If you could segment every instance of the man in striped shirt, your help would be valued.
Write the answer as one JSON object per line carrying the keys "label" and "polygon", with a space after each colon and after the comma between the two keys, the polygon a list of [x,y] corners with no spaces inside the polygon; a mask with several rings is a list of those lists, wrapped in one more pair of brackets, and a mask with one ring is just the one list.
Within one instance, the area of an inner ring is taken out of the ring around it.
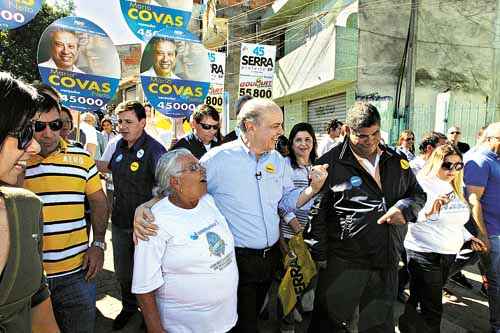
{"label": "man in striped shirt", "polygon": [[[28,162],[24,186],[35,193],[43,200],[43,219],[44,223],[43,248],[43,265],[48,278],[55,316],[62,332],[94,332],[95,318],[96,286],[92,280],[103,265],[105,245],[104,239],[108,217],[106,200],[94,161],[87,152],[80,148],[65,143],[60,136],[62,126],[59,103],[45,95],[44,107],[34,116],[35,138],[41,146],[41,152]],[[90,248],[84,211],[84,198],[88,199],[91,211],[91,221],[94,240]]]}

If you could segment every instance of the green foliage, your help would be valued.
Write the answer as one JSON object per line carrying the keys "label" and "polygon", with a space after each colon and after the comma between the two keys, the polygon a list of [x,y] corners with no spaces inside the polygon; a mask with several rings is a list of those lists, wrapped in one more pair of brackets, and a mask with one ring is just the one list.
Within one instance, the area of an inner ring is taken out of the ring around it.
{"label": "green foliage", "polygon": [[51,23],[60,18],[70,15],[74,12],[74,4],[73,0],[68,0],[63,3],[59,2],[54,6],[49,6],[44,2],[41,9],[34,19],[27,24],[17,29],[5,31],[0,29],[0,71],[4,71],[11,72],[15,77],[23,79],[28,82],[32,82],[36,80],[40,80],[37,64],[37,54],[38,42],[43,32]]}

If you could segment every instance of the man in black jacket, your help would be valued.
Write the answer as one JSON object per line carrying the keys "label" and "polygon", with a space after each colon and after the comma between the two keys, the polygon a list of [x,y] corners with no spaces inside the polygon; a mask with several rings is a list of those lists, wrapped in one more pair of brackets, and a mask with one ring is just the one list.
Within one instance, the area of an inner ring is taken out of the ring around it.
{"label": "man in black jacket", "polygon": [[216,109],[211,106],[205,104],[201,104],[196,108],[191,117],[191,125],[193,129],[193,132],[180,139],[171,149],[186,148],[198,159],[200,159],[207,151],[216,146],[220,145],[221,139],[219,134],[220,122],[219,114]]}
{"label": "man in black jacket", "polygon": [[[356,325],[360,332],[394,332],[393,307],[397,293],[397,271],[400,250],[406,233],[405,221],[415,221],[419,210],[423,207],[426,197],[410,168],[407,160],[395,151],[380,144],[380,115],[372,104],[358,102],[349,111],[347,117],[348,132],[343,143],[333,148],[315,162],[330,165],[329,174],[322,191],[322,198],[311,211],[312,217],[310,236],[313,242],[312,253],[314,259],[324,268],[320,271],[315,310],[309,332],[351,332]],[[353,322],[357,311],[359,315],[358,324]]]}

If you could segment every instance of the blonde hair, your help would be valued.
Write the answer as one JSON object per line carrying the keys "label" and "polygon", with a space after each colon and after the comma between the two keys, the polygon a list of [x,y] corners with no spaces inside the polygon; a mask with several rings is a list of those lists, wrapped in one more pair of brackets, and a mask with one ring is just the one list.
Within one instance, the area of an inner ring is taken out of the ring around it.
{"label": "blonde hair", "polygon": [[414,132],[408,129],[401,131],[398,141],[398,146],[401,146],[402,144],[403,139],[407,138],[408,136],[412,136],[414,139],[412,144],[410,148],[410,150],[414,155],[415,151],[415,146],[414,148],[415,142],[415,136]]}
{"label": "blonde hair", "polygon": [[[448,156],[457,155],[462,161],[462,155],[458,149],[453,145],[449,144],[445,144],[436,148],[434,150],[421,171],[424,176],[430,176],[437,175],[443,163]],[[451,182],[454,193],[458,198],[464,202],[466,202],[463,189],[463,169],[459,171]]]}

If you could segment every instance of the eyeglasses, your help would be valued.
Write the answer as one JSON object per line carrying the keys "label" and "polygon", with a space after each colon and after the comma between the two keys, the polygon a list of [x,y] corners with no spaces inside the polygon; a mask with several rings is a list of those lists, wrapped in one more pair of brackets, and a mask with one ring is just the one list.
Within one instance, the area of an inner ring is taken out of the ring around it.
{"label": "eyeglasses", "polygon": [[457,131],[452,131],[454,132],[450,132],[450,134],[461,134],[461,132]]}
{"label": "eyeglasses", "polygon": [[24,150],[28,147],[31,142],[33,138],[34,131],[33,130],[33,125],[31,122],[24,127],[20,129],[9,132],[8,135],[17,138],[18,142],[17,148],[20,150]]}
{"label": "eyeglasses", "polygon": [[48,125],[51,130],[54,131],[58,131],[63,127],[63,123],[61,119],[59,119],[49,122],[35,121],[34,126],[35,132],[40,132],[44,130],[47,126]]}
{"label": "eyeglasses", "polygon": [[185,172],[195,172],[206,169],[199,163],[192,163],[194,164],[190,164],[186,169],[183,169],[176,173],[179,174]]}
{"label": "eyeglasses", "polygon": [[461,162],[454,163],[446,161],[442,163],[441,168],[445,170],[452,171],[452,170],[459,171],[463,169],[464,168],[464,164],[465,163]]}
{"label": "eyeglasses", "polygon": [[206,130],[211,130],[209,129],[217,130],[219,129],[219,125],[218,124],[214,125],[211,125],[203,123],[199,122],[201,123],[199,123],[202,128]]}
{"label": "eyeglasses", "polygon": [[411,137],[409,138],[405,138],[402,140],[407,141],[415,141],[415,138]]}

